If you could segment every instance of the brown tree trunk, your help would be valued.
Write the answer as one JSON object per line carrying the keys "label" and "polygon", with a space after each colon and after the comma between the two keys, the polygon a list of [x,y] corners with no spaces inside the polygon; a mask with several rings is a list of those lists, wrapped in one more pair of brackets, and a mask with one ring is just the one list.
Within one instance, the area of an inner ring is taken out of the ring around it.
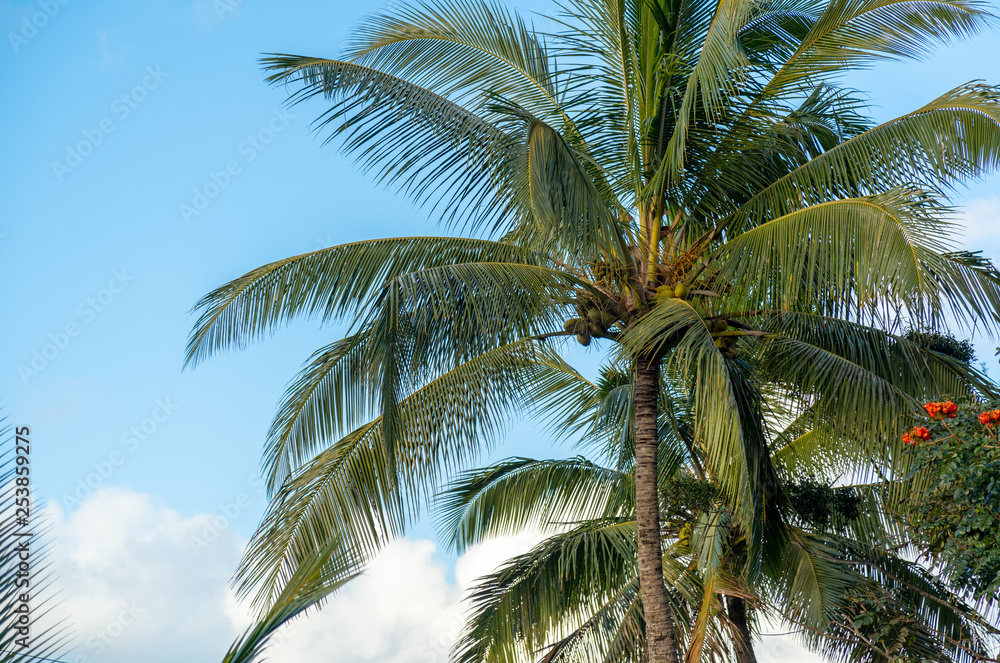
{"label": "brown tree trunk", "polygon": [[739,637],[735,639],[734,646],[737,663],[758,663],[753,649],[751,637],[747,621],[745,601],[741,598],[729,596],[727,600],[727,608],[729,619],[739,633]]}
{"label": "brown tree trunk", "polygon": [[658,486],[657,478],[659,363],[659,357],[640,357],[636,363],[636,376],[634,385],[636,510],[638,538],[638,562],[639,582],[643,605],[646,635],[646,660],[650,663],[677,663],[678,655],[673,616],[663,579]]}

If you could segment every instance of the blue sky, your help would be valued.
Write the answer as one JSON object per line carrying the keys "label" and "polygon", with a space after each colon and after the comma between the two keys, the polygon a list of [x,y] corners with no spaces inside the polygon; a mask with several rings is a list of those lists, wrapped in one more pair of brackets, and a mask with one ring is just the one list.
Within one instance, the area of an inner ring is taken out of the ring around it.
{"label": "blue sky", "polygon": [[[285,385],[312,350],[338,337],[339,329],[301,321],[245,351],[218,356],[194,370],[181,371],[191,306],[210,289],[263,263],[325,246],[369,237],[440,233],[422,211],[374,184],[332,146],[323,148],[307,126],[321,109],[317,104],[283,111],[284,90],[267,87],[256,60],[263,51],[335,56],[352,25],[384,3],[373,1],[268,3],[232,0],[144,3],[45,0],[0,3],[0,75],[5,83],[5,156],[0,165],[5,194],[0,200],[0,272],[4,310],[4,361],[0,369],[0,400],[12,421],[33,428],[35,489],[71,540],[102,546],[77,531],[87,522],[119,533],[128,564],[137,564],[135,537],[155,540],[167,530],[148,519],[194,527],[214,515],[231,513],[211,576],[220,597],[242,539],[251,533],[265,502],[254,481],[265,430]],[[886,64],[851,77],[851,84],[870,93],[875,117],[884,120],[914,109],[947,89],[974,78],[1000,83],[1000,63],[994,34],[943,49],[926,63]],[[999,254],[997,176],[960,191],[954,202],[968,206],[970,248]],[[503,454],[561,454],[528,427],[517,428]],[[85,596],[101,573],[67,549],[70,584]],[[447,584],[457,582],[453,555],[420,549],[409,559],[424,559]],[[92,655],[95,660],[125,660],[125,655],[154,655],[123,640]],[[232,635],[208,635],[191,656],[222,654],[210,647]],[[977,338],[980,357],[994,367],[993,342]],[[100,497],[108,512],[132,514],[103,522],[93,506]],[[529,11],[553,6],[537,0],[512,4]],[[416,528],[414,542],[433,537],[427,525]],[[113,604],[113,583],[101,590]],[[137,518],[133,533],[118,529]]]}

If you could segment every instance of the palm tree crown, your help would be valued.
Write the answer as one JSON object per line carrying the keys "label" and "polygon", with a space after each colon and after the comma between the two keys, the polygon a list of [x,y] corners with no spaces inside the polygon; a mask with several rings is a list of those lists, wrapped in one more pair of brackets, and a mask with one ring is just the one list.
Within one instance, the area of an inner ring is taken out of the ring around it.
{"label": "palm tree crown", "polygon": [[769,454],[763,391],[778,393],[790,411],[853,441],[852,454],[893,458],[901,413],[926,394],[990,389],[981,374],[891,333],[903,322],[940,328],[946,316],[995,331],[1000,279],[990,263],[949,246],[946,192],[994,166],[1000,156],[1000,90],[980,84],[963,85],[892,121],[872,125],[856,94],[840,85],[843,72],[885,59],[918,58],[938,42],[980,31],[991,19],[982,3],[966,0],[576,0],[564,6],[558,34],[543,35],[496,3],[448,0],[396,8],[361,25],[340,61],[278,54],[264,59],[272,82],[294,86],[293,103],[320,96],[330,104],[317,123],[381,181],[428,205],[443,224],[474,236],[384,239],[334,247],[263,266],[205,296],[189,347],[189,362],[244,343],[299,315],[353,320],[352,334],[318,351],[289,390],[268,436],[265,463],[274,500],[239,572],[240,586],[268,605],[302,560],[340,536],[364,558],[400,532],[449,475],[499,438],[509,418],[529,412],[556,417],[578,387],[557,351],[560,338],[607,342],[631,371],[638,571],[649,663],[678,661],[678,629],[664,584],[658,496],[658,403],[662,373],[688,384],[694,454],[726,498],[748,542],[746,565],[750,575],[769,561],[764,542],[780,540],[782,499]]}

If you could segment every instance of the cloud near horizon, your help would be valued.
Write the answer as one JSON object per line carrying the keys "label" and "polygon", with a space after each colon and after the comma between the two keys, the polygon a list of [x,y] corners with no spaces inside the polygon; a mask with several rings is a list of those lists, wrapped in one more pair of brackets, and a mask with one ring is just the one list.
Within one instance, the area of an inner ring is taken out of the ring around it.
{"label": "cloud near horizon", "polygon": [[[79,509],[67,514],[59,505],[50,505],[46,513],[52,525],[53,553],[62,601],[58,612],[68,617],[75,634],[76,650],[64,659],[72,663],[173,663],[178,660],[219,661],[234,638],[251,623],[245,606],[237,603],[228,584],[246,541],[232,531],[218,528],[217,516],[203,513],[187,518],[171,508],[157,505],[149,495],[107,485],[83,501]],[[496,568],[504,560],[529,549],[539,538],[536,533],[491,541],[469,549],[450,569],[438,556],[434,541],[406,537],[390,545],[365,573],[333,597],[323,609],[293,623],[279,635],[267,659],[273,663],[294,663],[331,657],[359,663],[445,663],[463,624],[463,596],[478,578]],[[760,663],[805,663],[822,660],[809,654],[787,638],[766,637],[757,650]],[[215,533],[205,546],[206,531]]]}

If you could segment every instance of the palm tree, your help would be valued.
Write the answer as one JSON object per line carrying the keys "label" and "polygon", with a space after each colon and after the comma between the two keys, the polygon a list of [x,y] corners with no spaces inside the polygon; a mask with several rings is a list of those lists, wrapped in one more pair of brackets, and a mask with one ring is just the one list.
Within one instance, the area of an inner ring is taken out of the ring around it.
{"label": "palm tree", "polygon": [[577,0],[565,6],[559,34],[544,36],[497,4],[446,0],[374,16],[358,29],[342,60],[276,54],[263,60],[273,83],[295,86],[292,103],[323,96],[330,104],[317,123],[381,180],[431,207],[436,217],[475,236],[375,240],[326,249],[265,265],[205,296],[188,348],[189,363],[257,338],[297,315],[353,320],[352,334],[318,351],[288,391],[268,436],[265,464],[275,499],[238,573],[240,588],[267,606],[303,559],[340,535],[364,558],[403,530],[450,473],[498,441],[509,417],[558,407],[573,388],[554,349],[561,337],[607,341],[634,374],[635,484],[638,569],[649,663],[677,661],[675,626],[663,577],[658,494],[657,394],[661,371],[692,383],[693,438],[746,536],[751,573],[766,560],[764,529],[782,527],[755,384],[767,383],[873,455],[892,455],[901,411],[915,406],[915,395],[982,384],[981,376],[948,358],[913,347],[888,332],[902,324],[939,329],[947,316],[995,331],[1000,280],[990,264],[975,255],[949,251],[944,191],[991,168],[1000,156],[999,91],[980,84],[963,85],[888,123],[872,126],[855,94],[837,84],[843,72],[888,58],[915,58],[948,37],[972,34],[989,22],[984,6],[969,0],[723,0]]}
{"label": "palm tree", "polygon": [[[996,644],[996,628],[961,599],[961,593],[902,555],[913,553],[911,539],[889,511],[902,482],[894,480],[833,488],[812,479],[796,483],[795,477],[811,471],[831,479],[846,472],[861,477],[874,469],[853,465],[859,460],[842,454],[854,444],[820,428],[803,432],[801,420],[784,427],[772,419],[769,438],[775,440],[772,462],[795,497],[781,506],[787,524],[778,559],[753,580],[742,576],[746,545],[731,513],[684,439],[695,426],[676,398],[683,386],[661,392],[661,403],[680,416],[660,417],[660,488],[665,554],[665,574],[673,612],[679,617],[688,661],[721,660],[755,663],[754,632],[761,616],[799,628],[810,648],[842,660],[888,663],[905,654],[909,660],[962,661],[988,660],[990,643]],[[462,474],[439,499],[440,528],[458,552],[491,537],[538,527],[549,533],[540,543],[481,580],[471,593],[472,611],[453,660],[462,663],[541,660],[546,663],[592,661],[643,661],[645,645],[636,567],[634,467],[630,465],[628,411],[618,403],[632,387],[614,371],[605,370],[583,405],[592,434],[584,440],[609,466],[581,458],[546,460],[514,458]]]}

